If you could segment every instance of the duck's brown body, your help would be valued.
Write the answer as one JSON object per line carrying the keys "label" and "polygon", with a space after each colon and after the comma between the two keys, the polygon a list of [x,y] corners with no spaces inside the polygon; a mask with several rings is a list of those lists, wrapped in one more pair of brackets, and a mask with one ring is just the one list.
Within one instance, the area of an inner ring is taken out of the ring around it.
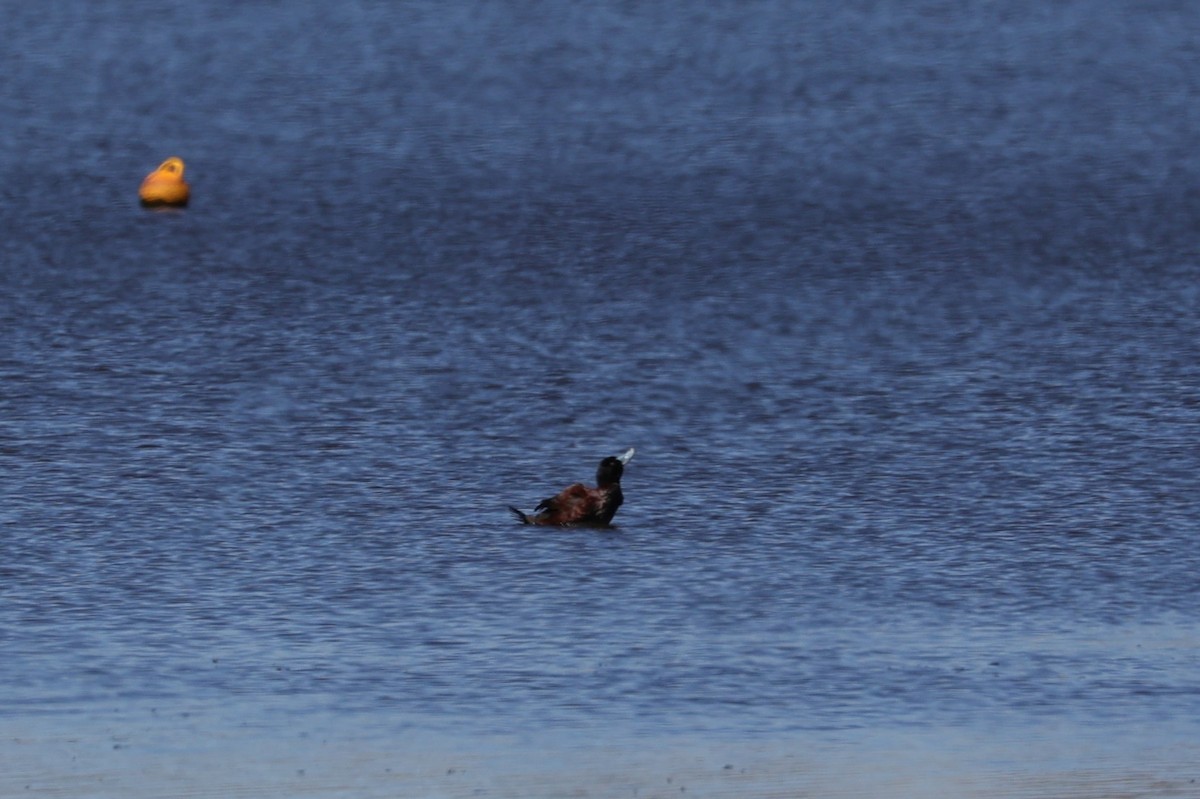
{"label": "duck's brown body", "polygon": [[531,516],[510,505],[510,509],[524,524],[549,525],[609,525],[624,499],[620,484],[624,465],[633,455],[632,448],[620,457],[607,457],[601,462],[597,472],[597,487],[588,487],[581,483],[572,484],[555,496],[541,501]]}

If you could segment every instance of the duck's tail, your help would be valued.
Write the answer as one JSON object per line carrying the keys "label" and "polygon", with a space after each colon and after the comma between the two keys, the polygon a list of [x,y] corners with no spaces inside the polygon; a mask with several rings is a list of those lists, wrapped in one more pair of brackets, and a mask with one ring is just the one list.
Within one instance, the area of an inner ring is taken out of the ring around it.
{"label": "duck's tail", "polygon": [[517,518],[522,524],[530,524],[531,522],[527,515],[518,509],[510,505],[508,508]]}

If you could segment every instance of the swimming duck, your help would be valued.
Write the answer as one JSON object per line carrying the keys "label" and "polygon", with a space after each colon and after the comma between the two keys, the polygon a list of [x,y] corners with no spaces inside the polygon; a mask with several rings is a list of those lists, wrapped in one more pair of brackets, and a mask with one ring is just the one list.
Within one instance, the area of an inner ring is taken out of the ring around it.
{"label": "swimming duck", "polygon": [[534,514],[528,515],[513,506],[508,507],[522,523],[540,525],[570,525],[575,524],[608,525],[623,502],[623,495],[620,484],[624,466],[634,456],[635,448],[631,448],[621,455],[605,457],[599,464],[596,475],[597,487],[588,487],[581,483],[570,485],[554,497],[542,500],[537,506]]}
{"label": "swimming duck", "polygon": [[139,190],[140,201],[143,206],[187,206],[190,190],[184,178],[185,165],[182,159],[177,157],[170,157],[144,179]]}

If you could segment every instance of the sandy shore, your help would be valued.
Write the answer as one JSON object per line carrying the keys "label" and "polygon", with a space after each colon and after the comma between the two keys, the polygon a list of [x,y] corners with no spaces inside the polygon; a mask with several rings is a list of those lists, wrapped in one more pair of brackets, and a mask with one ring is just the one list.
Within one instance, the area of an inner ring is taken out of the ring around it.
{"label": "sandy shore", "polygon": [[0,744],[0,797],[109,797],[127,799],[174,797],[389,797],[555,799],[570,797],[609,799],[841,797],[887,797],[891,799],[1093,799],[1200,796],[1200,745],[1159,739],[1147,749],[1137,731],[1114,735],[1109,742],[1076,743],[1052,729],[1028,738],[971,736],[960,733],[790,735],[781,740],[735,741],[683,736],[588,742],[584,737],[539,734],[526,737],[429,735],[413,731],[387,737],[356,737],[344,729],[274,730],[187,723],[141,726],[114,719],[105,725],[85,720],[73,731],[60,719],[7,723]]}

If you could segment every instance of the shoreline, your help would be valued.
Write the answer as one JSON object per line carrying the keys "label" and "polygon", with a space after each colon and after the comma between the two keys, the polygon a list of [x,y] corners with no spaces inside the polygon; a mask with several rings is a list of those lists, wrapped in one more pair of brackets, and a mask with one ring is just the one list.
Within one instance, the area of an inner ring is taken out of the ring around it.
{"label": "shoreline", "polygon": [[683,734],[588,740],[569,731],[557,736],[552,729],[528,736],[428,734],[416,731],[371,734],[348,719],[326,718],[308,728],[221,724],[188,716],[188,724],[134,723],[118,718],[9,718],[0,745],[0,797],[226,797],[410,797],[519,799],[712,797],[722,799],[812,797],[888,797],[892,799],[1099,799],[1106,797],[1192,797],[1200,793],[1200,746],[1185,737],[1148,740],[1135,729],[1081,739],[1074,728],[1052,725],[992,733],[954,729],[792,734],[765,741]]}

